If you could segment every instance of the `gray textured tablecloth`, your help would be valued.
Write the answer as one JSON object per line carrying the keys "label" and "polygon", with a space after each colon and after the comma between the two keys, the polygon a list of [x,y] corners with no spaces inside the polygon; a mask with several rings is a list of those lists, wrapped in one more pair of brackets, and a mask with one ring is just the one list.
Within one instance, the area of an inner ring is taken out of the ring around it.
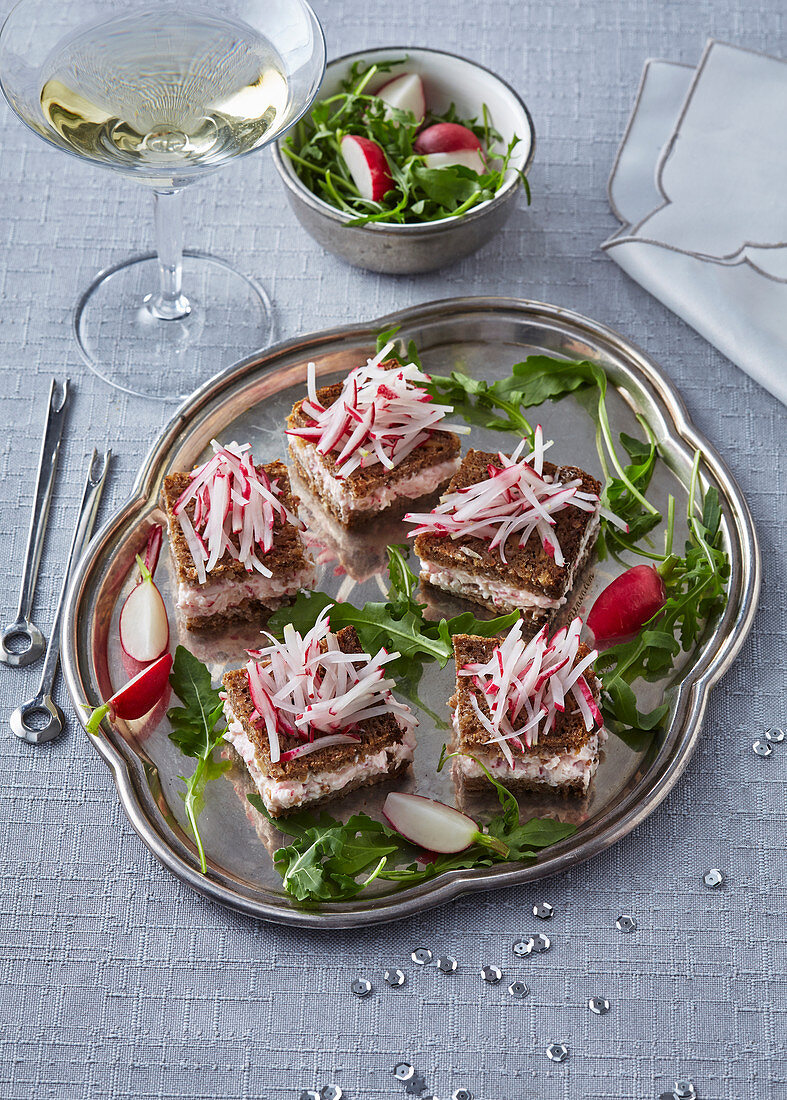
{"label": "gray textured tablecloth", "polygon": [[[773,1100],[787,1095],[785,820],[787,744],[764,760],[752,754],[752,739],[769,724],[787,722],[785,707],[785,409],[606,259],[597,246],[616,228],[604,188],[646,56],[695,63],[709,35],[785,56],[784,0],[598,0],[594,3],[503,0],[388,4],[318,3],[332,55],[366,45],[411,42],[465,53],[498,71],[526,96],[539,134],[531,206],[486,250],[452,269],[422,278],[386,278],[354,271],[322,253],[300,230],[285,203],[267,153],[212,177],[188,196],[189,244],[233,259],[265,282],[276,304],[280,337],[455,294],[511,294],[561,304],[607,322],[645,348],[676,380],[698,425],[720,448],[748,496],[763,544],[765,581],[757,623],[736,665],[712,695],[701,745],[676,791],[637,831],[598,859],[530,888],[468,898],[404,923],[330,935],[253,923],[194,896],[152,859],[121,814],[109,774],[75,724],[60,742],[38,749],[15,742],[6,724],[0,776],[0,1093],[3,1097],[298,1098],[301,1089],[337,1084],[349,1100],[406,1096],[390,1071],[401,1058],[414,1064],[442,1100],[464,1085],[479,1100],[657,1097],[681,1077],[691,1078],[701,1100]],[[75,296],[99,268],[153,243],[146,194],[108,173],[99,173],[47,147],[0,110],[0,213],[3,228],[0,267],[0,542],[3,560],[2,620],[14,609],[44,402],[51,374],[73,376],[77,389],[34,612],[43,627],[51,618],[88,447],[110,442],[117,456],[102,514],[125,496],[143,455],[171,410],[110,391],[80,364],[70,329]],[[535,925],[529,907],[541,898],[554,904],[551,952],[514,966],[510,942]],[[477,968],[488,961],[529,982],[532,996],[520,1002],[481,982]],[[38,670],[0,671],[0,715],[31,694]],[[421,944],[455,954],[460,968],[451,976],[412,966],[409,952]],[[371,977],[378,992],[366,1001],[350,996],[349,983],[358,973]],[[381,970],[391,964],[409,972],[404,990],[385,988]],[[714,865],[726,872],[726,889],[706,890],[700,875]],[[569,1060],[555,1065],[543,1053],[553,1039],[568,1043]],[[585,1007],[594,993],[609,997],[611,1012],[599,1018]],[[614,927],[620,912],[633,913],[640,929],[625,936]]]}

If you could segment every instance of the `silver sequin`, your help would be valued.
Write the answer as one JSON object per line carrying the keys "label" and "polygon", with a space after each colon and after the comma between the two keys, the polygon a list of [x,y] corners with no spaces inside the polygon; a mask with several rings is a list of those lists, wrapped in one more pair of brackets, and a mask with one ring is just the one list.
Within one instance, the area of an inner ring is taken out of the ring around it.
{"label": "silver sequin", "polygon": [[551,941],[546,935],[542,934],[532,935],[526,942],[525,949],[520,953],[524,955],[539,954],[548,951],[551,947]]}
{"label": "silver sequin", "polygon": [[558,1062],[562,1062],[566,1060],[569,1052],[567,1046],[563,1043],[551,1043],[546,1049],[547,1057],[553,1061]]}
{"label": "silver sequin", "polygon": [[356,978],[351,985],[351,989],[352,993],[359,997],[367,997],[372,991],[372,984],[366,978]]}
{"label": "silver sequin", "polygon": [[514,954],[521,957],[529,953],[528,941],[521,939],[512,944],[512,949]]}
{"label": "silver sequin", "polygon": [[426,1090],[426,1083],[424,1077],[416,1072],[406,1084],[406,1094],[411,1095],[420,1096]]}
{"label": "silver sequin", "polygon": [[344,1091],[338,1086],[334,1085],[326,1085],[321,1089],[320,1094],[321,1100],[341,1100]]}
{"label": "silver sequin", "polygon": [[547,920],[552,918],[554,913],[554,908],[549,902],[542,902],[533,905],[532,911],[535,916],[543,920]]}
{"label": "silver sequin", "polygon": [[754,753],[762,757],[767,757],[771,755],[773,751],[773,746],[769,741],[755,740],[752,746]]}
{"label": "silver sequin", "polygon": [[696,1100],[696,1092],[694,1084],[691,1080],[683,1079],[674,1081],[674,1096],[680,1100]]}
{"label": "silver sequin", "polygon": [[508,987],[508,991],[511,996],[520,999],[526,997],[530,991],[528,986],[523,982],[519,981],[515,981]]}
{"label": "silver sequin", "polygon": [[392,987],[400,987],[404,985],[406,981],[406,977],[403,971],[396,969],[386,969],[384,973],[384,979],[387,984]]}
{"label": "silver sequin", "polygon": [[450,956],[444,956],[437,959],[437,967],[444,973],[451,973],[456,971],[458,964],[456,959]]}
{"label": "silver sequin", "polygon": [[396,1078],[401,1081],[407,1081],[415,1075],[415,1070],[413,1066],[407,1063],[402,1062],[395,1065],[393,1072]]}
{"label": "silver sequin", "polygon": [[430,949],[421,947],[422,948],[415,949],[411,954],[412,961],[420,965],[429,965],[433,960],[433,953]]}
{"label": "silver sequin", "polygon": [[473,1100],[473,1095],[467,1088],[459,1088],[452,1093],[452,1100]]}
{"label": "silver sequin", "polygon": [[299,1100],[320,1100],[320,1093],[315,1090],[303,1090],[300,1094]]}
{"label": "silver sequin", "polygon": [[720,869],[714,868],[710,868],[703,876],[703,882],[705,886],[711,889],[721,887],[724,883],[724,876]]}
{"label": "silver sequin", "polygon": [[780,727],[772,727],[765,731],[765,737],[769,742],[780,743],[784,741],[787,736],[784,729]]}
{"label": "silver sequin", "polygon": [[484,981],[491,984],[497,984],[502,978],[502,971],[497,967],[493,965],[485,965],[481,970],[481,976]]}
{"label": "silver sequin", "polygon": [[594,996],[588,1000],[588,1008],[594,1013],[598,1015],[606,1015],[610,1010],[610,1003],[607,998],[599,996]]}
{"label": "silver sequin", "polygon": [[629,933],[636,931],[638,926],[637,922],[633,916],[626,914],[621,914],[616,921],[616,927],[620,932]]}

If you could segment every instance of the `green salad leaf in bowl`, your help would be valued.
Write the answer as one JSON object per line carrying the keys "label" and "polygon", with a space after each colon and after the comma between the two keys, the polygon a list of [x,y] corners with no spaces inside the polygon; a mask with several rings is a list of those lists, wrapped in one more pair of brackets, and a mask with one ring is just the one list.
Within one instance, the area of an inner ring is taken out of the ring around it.
{"label": "green salad leaf in bowl", "polygon": [[[316,103],[285,140],[282,150],[302,183],[318,198],[350,217],[348,225],[361,226],[372,223],[419,224],[460,217],[494,197],[514,173],[523,183],[529,204],[531,191],[524,171],[511,162],[522,138],[515,133],[506,143],[493,124],[488,106],[481,102],[477,117],[461,117],[453,103],[440,113],[431,110],[420,75],[407,71],[407,57],[369,62],[362,59],[353,63],[336,93]],[[396,73],[380,87],[380,74]]]}

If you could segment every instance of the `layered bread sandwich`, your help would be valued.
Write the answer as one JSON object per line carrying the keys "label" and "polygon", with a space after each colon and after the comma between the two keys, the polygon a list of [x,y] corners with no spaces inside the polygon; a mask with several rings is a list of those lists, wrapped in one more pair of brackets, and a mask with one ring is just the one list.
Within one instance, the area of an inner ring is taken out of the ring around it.
{"label": "layered bread sandwich", "polygon": [[415,745],[414,728],[417,722],[407,706],[397,701],[390,692],[395,682],[385,676],[385,665],[399,655],[381,650],[373,657],[363,651],[353,626],[331,633],[326,611],[311,630],[302,635],[290,625],[285,628],[283,643],[268,635],[269,645],[251,653],[246,667],[228,672],[223,678],[225,714],[229,725],[225,736],[246,765],[269,814],[273,817],[332,800],[360,787],[373,785],[401,774],[412,762]]}
{"label": "layered bread sandwich", "polygon": [[421,582],[500,613],[519,609],[534,625],[547,621],[566,603],[573,586],[593,548],[598,532],[600,509],[600,483],[588,473],[574,466],[557,466],[544,459],[545,446],[540,427],[536,429],[534,449],[526,454],[524,441],[512,455],[469,450],[439,504],[429,513],[408,513],[404,519],[413,524],[414,548],[421,561]]}
{"label": "layered bread sandwich", "polygon": [[521,618],[502,639],[492,639],[467,635],[455,636],[456,690],[449,703],[452,708],[452,749],[462,754],[455,761],[455,773],[471,791],[489,785],[480,761],[496,780],[513,791],[550,791],[564,796],[585,794],[598,767],[600,745],[607,739],[599,706],[600,684],[592,669],[596,654],[579,641],[582,623],[577,617],[549,640],[545,626],[529,642],[523,638]]}
{"label": "layered bread sandwich", "polygon": [[171,551],[178,582],[177,610],[188,630],[215,628],[232,621],[264,618],[303,588],[312,588],[316,582],[315,566],[301,539],[302,525],[296,515],[297,502],[291,492],[286,466],[278,461],[255,466],[249,445],[221,445],[213,440],[213,457],[190,473],[179,472],[168,475],[162,485],[162,505],[166,513]]}
{"label": "layered bread sandwich", "polygon": [[343,382],[317,389],[314,363],[308,364],[308,397],[296,403],[287,421],[290,457],[299,476],[309,485],[323,507],[346,527],[364,523],[444,488],[459,465],[459,442],[456,432],[466,433],[470,428],[444,423],[453,407],[437,403],[423,387],[430,379],[414,363],[403,365],[385,358],[394,346],[390,343],[374,358],[352,371]]}

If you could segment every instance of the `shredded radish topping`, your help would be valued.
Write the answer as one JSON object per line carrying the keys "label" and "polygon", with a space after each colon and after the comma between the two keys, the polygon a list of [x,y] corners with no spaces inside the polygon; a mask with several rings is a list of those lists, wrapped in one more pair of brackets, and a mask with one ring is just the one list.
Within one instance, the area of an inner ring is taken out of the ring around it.
{"label": "shredded radish topping", "polygon": [[[303,636],[289,623],[284,629],[284,641],[280,642],[267,633],[270,646],[248,652],[252,659],[246,664],[253,708],[251,719],[264,725],[269,739],[271,762],[286,761],[324,747],[360,742],[360,736],[351,732],[366,720],[379,715],[392,714],[403,730],[418,724],[409,709],[390,694],[396,681],[385,678],[383,666],[400,655],[381,649],[373,659],[368,653],[345,653],[340,649],[337,636],[329,631],[328,609],[324,609],[313,628]],[[282,734],[297,738],[305,743],[285,752],[280,751]]]}
{"label": "shredded radish topping", "polygon": [[[410,537],[425,533],[456,538],[473,536],[490,540],[490,550],[498,546],[502,561],[507,563],[505,548],[509,537],[517,535],[520,548],[536,532],[546,553],[561,567],[566,562],[555,532],[555,514],[571,506],[590,513],[600,511],[598,494],[583,491],[579,477],[563,483],[543,473],[544,454],[553,441],[545,442],[540,424],[534,432],[534,449],[523,457],[524,439],[511,456],[499,453],[501,468],[489,463],[485,480],[445,495],[430,513],[407,513],[405,520],[420,525],[410,532]],[[609,519],[621,523],[611,514]]]}
{"label": "shredded radish topping", "polygon": [[391,470],[416,448],[428,440],[435,430],[469,433],[469,426],[442,424],[443,418],[454,410],[452,406],[437,404],[419,383],[428,383],[431,379],[412,363],[391,369],[380,366],[395,346],[392,341],[364,366],[354,369],[345,379],[341,395],[326,409],[317,399],[315,363],[309,363],[307,376],[308,398],[301,405],[303,413],[311,419],[308,426],[288,430],[287,434],[299,437],[315,445],[317,453],[325,455],[335,451],[335,477],[341,481],[356,470],[379,463]]}
{"label": "shredded radish topping", "polygon": [[480,708],[475,692],[471,696],[471,704],[480,723],[490,736],[486,744],[497,744],[510,767],[515,768],[511,745],[523,753],[522,736],[528,748],[537,744],[540,733],[549,731],[554,725],[558,714],[566,709],[568,695],[572,696],[588,731],[603,724],[602,716],[584,675],[597,656],[596,649],[576,662],[582,624],[580,618],[574,618],[570,625],[561,629],[548,641],[546,625],[529,643],[522,639],[522,619],[517,621],[504,639],[494,650],[486,663],[467,663],[458,674],[471,678],[471,682],[483,695],[489,709],[488,715]]}
{"label": "shredded radish topping", "polygon": [[[258,557],[272,550],[275,516],[300,528],[300,521],[280,502],[278,480],[270,480],[264,470],[257,472],[249,444],[240,445],[234,442],[224,446],[212,439],[213,457],[190,473],[190,483],[178,499],[173,509],[189,548],[200,583],[205,583],[208,574],[227,552],[250,572],[255,570],[267,578],[273,575]],[[187,514],[186,505],[195,500],[193,522]]]}

